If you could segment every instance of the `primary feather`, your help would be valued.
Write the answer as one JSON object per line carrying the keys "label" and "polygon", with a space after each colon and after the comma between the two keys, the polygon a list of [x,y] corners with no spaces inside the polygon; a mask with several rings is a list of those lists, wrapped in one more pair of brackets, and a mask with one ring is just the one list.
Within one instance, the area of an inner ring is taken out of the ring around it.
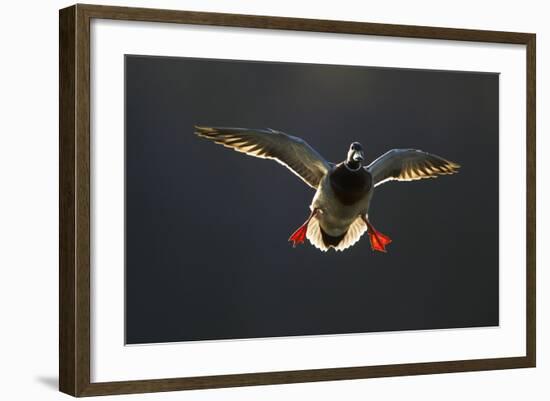
{"label": "primary feather", "polygon": [[213,141],[224,146],[249,155],[261,158],[275,160],[289,169],[311,187],[316,190],[321,180],[330,170],[330,165],[324,158],[303,139],[270,129],[255,129],[195,126],[195,133],[199,136]]}
{"label": "primary feather", "polygon": [[447,175],[457,173],[460,165],[433,154],[414,149],[394,149],[387,152],[375,160],[365,168],[372,176],[374,186],[393,180],[402,181],[409,181],[427,178],[434,178],[440,175]]}

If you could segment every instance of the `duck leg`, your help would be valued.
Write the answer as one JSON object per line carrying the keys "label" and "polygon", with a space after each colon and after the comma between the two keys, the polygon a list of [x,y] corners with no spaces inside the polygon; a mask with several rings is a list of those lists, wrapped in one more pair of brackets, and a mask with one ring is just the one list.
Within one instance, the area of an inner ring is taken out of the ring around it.
{"label": "duck leg", "polygon": [[317,214],[318,210],[319,209],[314,209],[311,213],[307,220],[289,237],[288,241],[292,242],[293,247],[296,247],[296,245],[304,243],[306,237],[308,225],[312,218]]}
{"label": "duck leg", "polygon": [[387,252],[385,246],[392,242],[392,240],[388,236],[376,230],[364,215],[361,216],[368,228],[368,233],[371,245],[372,250],[377,251],[383,252]]}

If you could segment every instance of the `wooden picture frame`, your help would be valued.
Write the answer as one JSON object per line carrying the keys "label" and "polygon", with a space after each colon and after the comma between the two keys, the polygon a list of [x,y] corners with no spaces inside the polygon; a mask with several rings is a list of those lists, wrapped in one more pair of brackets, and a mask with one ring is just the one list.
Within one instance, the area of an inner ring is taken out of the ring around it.
{"label": "wooden picture frame", "polygon": [[[365,23],[361,22],[338,21],[149,9],[88,5],[79,4],[61,10],[59,15],[60,97],[59,109],[60,139],[60,192],[59,339],[59,391],[75,396],[87,396],[209,388],[351,379],[534,367],[536,359],[535,279],[535,57],[536,34]],[[90,294],[90,60],[90,21],[95,18],[102,19],[140,21],[185,24],[350,34],[517,44],[526,45],[527,94],[526,143],[527,147],[526,242],[527,257],[525,263],[526,285],[526,356],[388,365],[254,373],[109,382],[91,382],[90,377]]]}

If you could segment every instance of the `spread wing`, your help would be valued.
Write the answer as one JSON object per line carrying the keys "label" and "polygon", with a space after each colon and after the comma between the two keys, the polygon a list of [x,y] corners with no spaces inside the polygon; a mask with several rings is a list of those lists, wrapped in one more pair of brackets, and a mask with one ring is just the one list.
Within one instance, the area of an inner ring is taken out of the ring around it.
{"label": "spread wing", "polygon": [[414,149],[394,149],[387,152],[375,160],[369,165],[365,167],[372,175],[374,185],[376,186],[388,181],[394,180],[401,181],[409,181],[427,178],[434,178],[440,175],[445,175],[457,173],[460,165],[433,154]]}
{"label": "spread wing", "polygon": [[315,190],[324,176],[330,169],[330,165],[321,155],[306,142],[300,138],[286,134],[282,132],[270,129],[255,129],[195,126],[195,133],[199,136],[213,141],[224,146],[256,157],[275,160],[289,169]]}

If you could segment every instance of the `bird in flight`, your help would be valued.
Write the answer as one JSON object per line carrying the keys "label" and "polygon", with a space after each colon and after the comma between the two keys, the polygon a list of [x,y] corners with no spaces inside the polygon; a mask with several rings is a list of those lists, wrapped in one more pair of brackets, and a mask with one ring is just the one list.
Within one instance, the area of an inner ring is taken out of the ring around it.
{"label": "bird in flight", "polygon": [[336,164],[327,161],[303,139],[272,129],[257,129],[195,126],[195,134],[232,149],[255,157],[274,160],[286,167],[316,191],[310,206],[311,213],[305,222],[288,239],[294,246],[304,243],[306,238],[318,249],[326,251],[332,248],[337,251],[342,251],[354,245],[364,233],[368,233],[372,250],[386,253],[386,246],[393,241],[386,235],[376,230],[368,218],[369,205],[376,187],[388,181],[409,181],[457,173],[460,166],[439,156],[414,149],[393,149],[382,155],[368,165],[364,165],[364,149],[359,142],[351,143],[345,160]]}

